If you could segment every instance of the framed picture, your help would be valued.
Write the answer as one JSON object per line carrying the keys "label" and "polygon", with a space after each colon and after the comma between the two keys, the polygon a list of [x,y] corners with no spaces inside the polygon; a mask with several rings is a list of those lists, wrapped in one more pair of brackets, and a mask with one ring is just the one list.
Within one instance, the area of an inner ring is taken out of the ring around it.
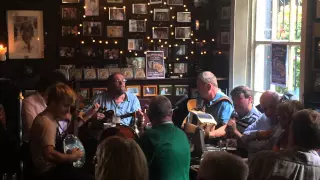
{"label": "framed picture", "polygon": [[143,39],[128,39],[128,50],[136,50],[140,51],[143,50]]}
{"label": "framed picture", "polygon": [[229,45],[230,43],[230,41],[229,32],[221,32],[221,44]]}
{"label": "framed picture", "polygon": [[62,3],[79,3],[79,0],[62,0]]}
{"label": "framed picture", "polygon": [[169,55],[169,51],[168,47],[163,47],[159,46],[154,48],[156,49],[154,50],[159,51],[163,51],[164,53],[164,57],[168,57]]}
{"label": "framed picture", "polygon": [[126,62],[129,67],[132,66],[134,68],[145,68],[145,61],[146,61],[145,57],[127,57],[126,60]]}
{"label": "framed picture", "polygon": [[191,27],[176,27],[175,30],[175,39],[190,39],[191,37]]}
{"label": "framed picture", "polygon": [[96,69],[92,68],[86,68],[88,69],[84,69],[84,79],[96,79],[97,77]]}
{"label": "framed picture", "polygon": [[92,95],[94,96],[98,94],[103,93],[105,91],[107,91],[107,88],[92,88]]}
{"label": "framed picture", "polygon": [[153,96],[157,96],[157,85],[145,85],[147,86],[143,86],[143,95],[144,97]]}
{"label": "framed picture", "polygon": [[64,73],[64,77],[65,76],[67,80],[70,80],[69,69],[59,67],[61,68],[59,69],[58,69],[63,75]]}
{"label": "framed picture", "polygon": [[176,45],[178,46],[174,46],[174,52],[175,54],[173,55],[180,56],[185,56],[187,53],[186,54],[187,50],[187,45]]}
{"label": "framed picture", "polygon": [[89,46],[82,46],[81,49],[81,54],[86,57],[96,57],[97,55],[97,53],[95,47]]}
{"label": "framed picture", "polygon": [[118,68],[115,67],[111,67],[113,68],[109,68],[109,75],[111,75],[115,73],[121,73],[121,69],[117,67]]}
{"label": "framed picture", "polygon": [[111,49],[104,49],[104,59],[115,60],[121,59],[120,58],[120,49],[113,48]]}
{"label": "framed picture", "polygon": [[145,14],[149,13],[146,11],[148,11],[147,4],[140,3],[142,4],[132,4],[132,14]]}
{"label": "framed picture", "polygon": [[164,57],[164,53],[161,51],[147,51],[146,54],[146,75],[147,79],[158,79],[165,78],[165,72]]}
{"label": "framed picture", "polygon": [[123,75],[125,78],[126,79],[133,79],[134,75],[133,74],[133,69],[131,68],[122,68],[121,71]]}
{"label": "framed picture", "polygon": [[81,80],[82,78],[83,72],[82,74],[82,69],[78,69],[74,68],[72,69],[70,69],[70,77],[76,79],[77,80]]}
{"label": "framed picture", "polygon": [[123,37],[123,26],[107,26],[107,37],[118,38]]}
{"label": "framed picture", "polygon": [[145,74],[145,69],[141,68],[137,68],[136,70],[135,68],[134,77],[136,79],[145,79],[146,75]]}
{"label": "framed picture", "polygon": [[320,2],[318,1],[316,1],[316,12],[315,13],[316,17],[316,21],[319,21],[320,19]]}
{"label": "framed picture", "polygon": [[131,86],[126,86],[126,91],[130,93],[135,94],[137,96],[141,96],[141,90],[140,85],[129,85]]}
{"label": "framed picture", "polygon": [[222,20],[226,20],[230,19],[231,15],[231,7],[229,6],[225,6],[221,8],[221,18]]}
{"label": "framed picture", "polygon": [[169,21],[169,9],[154,9],[154,21]]}
{"label": "framed picture", "polygon": [[70,36],[72,37],[77,36],[79,31],[78,30],[78,26],[62,26],[62,36]]}
{"label": "framed picture", "polygon": [[194,6],[197,7],[202,7],[206,5],[207,5],[209,0],[194,0]]}
{"label": "framed picture", "polygon": [[129,32],[146,32],[146,21],[144,20],[136,20],[130,19],[129,22]]}
{"label": "framed picture", "polygon": [[89,88],[80,88],[80,100],[87,99],[89,99],[90,98],[89,93],[90,92]]}
{"label": "framed picture", "polygon": [[16,11],[9,10],[7,13],[8,37],[8,41],[9,59],[39,59],[44,58],[44,49],[43,26],[43,11]]}
{"label": "framed picture", "polygon": [[101,22],[89,21],[84,21],[83,24],[83,36],[101,36],[102,34],[102,24]]}
{"label": "framed picture", "polygon": [[159,85],[159,93],[157,94],[162,95],[172,95],[173,87],[172,85]]}
{"label": "framed picture", "polygon": [[118,8],[112,7],[114,8],[109,8],[109,20],[118,21],[125,21],[126,19],[125,8]]}
{"label": "framed picture", "polygon": [[61,7],[61,19],[66,20],[76,20],[78,17],[78,9],[73,7]]}
{"label": "framed picture", "polygon": [[59,53],[60,57],[62,57],[69,58],[74,57],[75,53],[75,49],[76,48],[67,46],[63,46],[61,47],[60,48]]}
{"label": "framed picture", "polygon": [[162,0],[150,0],[150,2],[149,0],[150,4],[161,4],[162,2]]}
{"label": "framed picture", "polygon": [[181,96],[188,95],[188,91],[189,87],[188,85],[176,85],[174,86],[175,88],[175,95],[177,96]]}
{"label": "framed picture", "polygon": [[98,70],[98,79],[107,79],[109,76],[109,69],[105,68],[101,68],[99,69]]}
{"label": "framed picture", "polygon": [[99,0],[85,0],[85,15],[88,16],[99,16]]}
{"label": "framed picture", "polygon": [[152,36],[153,34],[153,39],[168,39],[169,35],[169,28],[167,27],[155,27],[153,28],[153,32]]}
{"label": "framed picture", "polygon": [[123,0],[107,0],[107,3],[123,3]]}
{"label": "framed picture", "polygon": [[177,73],[182,74],[187,73],[188,67],[188,63],[174,63],[174,73]]}
{"label": "framed picture", "polygon": [[183,0],[167,0],[168,5],[174,5],[183,6]]}
{"label": "framed picture", "polygon": [[191,22],[191,12],[177,12],[177,22]]}

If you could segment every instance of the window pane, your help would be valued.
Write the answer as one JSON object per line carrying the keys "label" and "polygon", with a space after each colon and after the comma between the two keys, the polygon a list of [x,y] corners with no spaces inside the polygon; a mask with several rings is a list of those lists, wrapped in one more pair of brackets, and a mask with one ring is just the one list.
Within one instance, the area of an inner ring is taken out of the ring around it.
{"label": "window pane", "polygon": [[272,36],[272,0],[257,0],[256,20],[256,40],[258,41],[271,40]]}
{"label": "window pane", "polygon": [[264,91],[270,89],[271,75],[271,45],[259,45],[256,47],[255,58],[255,63],[254,82],[254,90],[257,91]]}
{"label": "window pane", "polygon": [[277,9],[273,12],[277,12],[277,27],[275,27],[277,31],[276,38],[276,40],[289,40],[290,32],[290,5],[289,0],[279,0],[274,2],[278,4],[276,4],[272,7]]}

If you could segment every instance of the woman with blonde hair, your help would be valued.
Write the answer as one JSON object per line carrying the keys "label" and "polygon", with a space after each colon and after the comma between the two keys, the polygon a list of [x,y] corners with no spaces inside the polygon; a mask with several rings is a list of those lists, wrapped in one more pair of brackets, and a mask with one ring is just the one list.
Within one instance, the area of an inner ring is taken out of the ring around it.
{"label": "woman with blonde hair", "polygon": [[139,146],[135,141],[131,139],[127,139],[117,136],[112,136],[102,141],[98,147],[96,156],[97,162],[95,170],[95,174],[96,180],[148,180],[148,165],[145,157],[143,152]]}

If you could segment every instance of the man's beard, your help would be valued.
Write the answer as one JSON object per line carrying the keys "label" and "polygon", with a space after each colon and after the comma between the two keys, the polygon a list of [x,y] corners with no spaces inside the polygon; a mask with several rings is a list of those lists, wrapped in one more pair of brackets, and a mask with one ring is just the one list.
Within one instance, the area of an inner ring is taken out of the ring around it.
{"label": "man's beard", "polygon": [[125,88],[118,88],[120,89],[115,89],[114,93],[116,96],[120,96],[124,94],[125,94],[126,91]]}

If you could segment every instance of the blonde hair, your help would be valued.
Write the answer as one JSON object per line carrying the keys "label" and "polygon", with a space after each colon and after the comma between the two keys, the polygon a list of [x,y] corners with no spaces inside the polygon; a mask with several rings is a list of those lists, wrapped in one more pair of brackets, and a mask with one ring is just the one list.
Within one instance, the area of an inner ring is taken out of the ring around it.
{"label": "blonde hair", "polygon": [[302,103],[296,100],[287,100],[285,101],[284,101],[279,104],[278,103],[277,110],[280,111],[281,111],[285,113],[285,114],[289,117],[287,118],[291,120],[294,114],[295,113],[299,111],[304,109],[304,107]]}
{"label": "blonde hair", "polygon": [[148,180],[148,164],[143,152],[139,146],[135,141],[131,139],[126,139],[121,137],[115,136],[106,139],[102,141],[98,147],[96,155],[97,159],[97,163],[95,171],[95,176],[96,180],[111,180],[115,179],[128,180]]}
{"label": "blonde hair", "polygon": [[49,87],[47,91],[48,99],[47,105],[48,104],[50,104],[52,102],[60,102],[64,100],[66,100],[71,103],[73,104],[75,101],[77,97],[76,93],[74,92],[72,88],[67,85],[63,83],[58,83]]}

